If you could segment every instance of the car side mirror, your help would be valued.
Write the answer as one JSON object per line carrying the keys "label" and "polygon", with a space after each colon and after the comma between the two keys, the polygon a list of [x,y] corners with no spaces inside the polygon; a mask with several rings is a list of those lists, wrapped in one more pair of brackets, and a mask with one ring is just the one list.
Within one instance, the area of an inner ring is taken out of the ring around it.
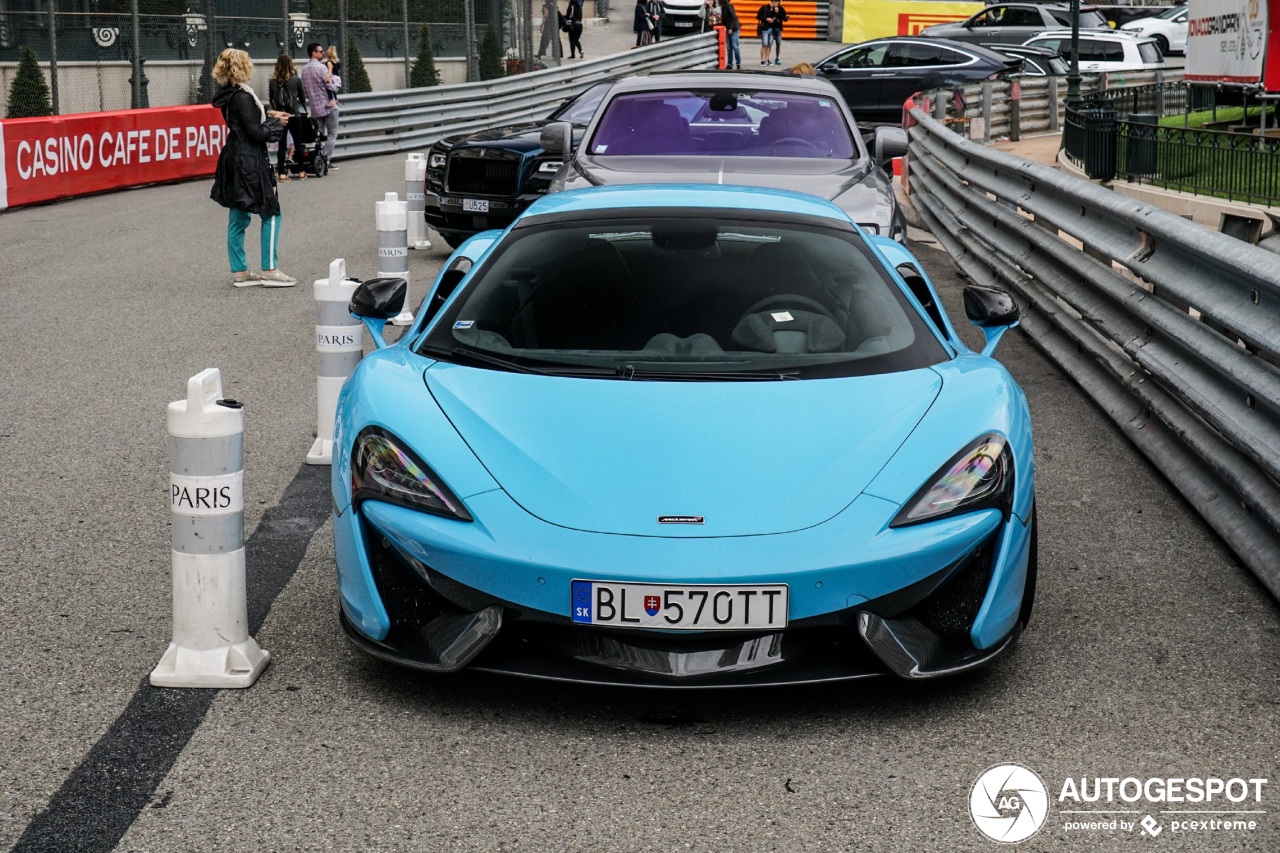
{"label": "car side mirror", "polygon": [[831,74],[838,73],[840,69],[839,65],[834,62],[822,63],[818,68],[819,71],[825,74]]}
{"label": "car side mirror", "polygon": [[349,304],[349,312],[363,321],[379,349],[387,345],[382,333],[387,321],[399,315],[403,308],[407,294],[408,284],[403,278],[375,278],[362,282],[353,294]]}
{"label": "car side mirror", "polygon": [[874,154],[877,164],[884,168],[889,169],[893,160],[908,153],[909,147],[908,133],[902,127],[892,126],[881,126],[876,129],[874,137]]}
{"label": "car side mirror", "polygon": [[1017,325],[1020,319],[1020,308],[1009,293],[999,288],[981,285],[969,285],[964,288],[963,299],[966,315],[970,322],[982,329],[986,342],[981,354],[990,357],[1000,339],[1007,330]]}
{"label": "car side mirror", "polygon": [[544,126],[540,134],[540,146],[548,153],[558,155],[567,161],[572,153],[572,124],[568,122],[556,121]]}

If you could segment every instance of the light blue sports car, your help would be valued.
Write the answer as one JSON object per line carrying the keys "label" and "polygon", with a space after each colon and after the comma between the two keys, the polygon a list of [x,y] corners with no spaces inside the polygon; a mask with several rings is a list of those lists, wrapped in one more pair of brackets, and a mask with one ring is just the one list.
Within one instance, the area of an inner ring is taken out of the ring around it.
{"label": "light blue sports car", "polygon": [[1029,621],[1036,576],[1034,469],[1030,420],[1023,391],[989,353],[1018,316],[1016,303],[1001,290],[969,286],[965,312],[987,335],[982,354],[961,343],[918,261],[896,241],[867,235],[833,204],[813,196],[755,188],[687,185],[597,188],[551,195],[532,205],[507,231],[478,233],[459,248],[430,289],[410,330],[389,346],[380,332],[405,301],[404,281],[379,278],[362,284],[350,304],[377,342],[341,393],[335,430],[332,488],[342,625],[356,646],[375,657],[433,672],[475,669],[581,682],[678,687],[740,686],[825,681],[888,673],[913,679],[958,673],[987,663],[1009,648]]}

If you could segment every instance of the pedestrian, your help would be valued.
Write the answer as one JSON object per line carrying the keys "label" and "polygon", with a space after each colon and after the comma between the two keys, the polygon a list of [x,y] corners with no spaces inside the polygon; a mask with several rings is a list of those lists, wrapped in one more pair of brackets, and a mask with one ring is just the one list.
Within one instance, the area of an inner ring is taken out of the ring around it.
{"label": "pedestrian", "polygon": [[636,0],[633,15],[633,30],[635,34],[635,47],[647,46],[651,41],[652,22],[648,14],[646,0]]}
{"label": "pedestrian", "polygon": [[731,0],[721,0],[720,7],[721,23],[725,27],[726,41],[726,69],[733,68],[741,70],[741,57],[740,42],[741,22]]}
{"label": "pedestrian", "polygon": [[[229,47],[221,53],[213,69],[213,75],[219,86],[211,104],[220,109],[228,129],[217,163],[210,198],[229,209],[227,248],[233,285],[237,287],[257,286],[286,287],[295,285],[297,280],[278,270],[278,245],[281,216],[275,181],[267,145],[280,139],[290,117],[286,112],[266,109],[250,85],[252,63],[247,52]],[[261,218],[261,273],[251,273],[245,254],[244,234],[254,214]]]}
{"label": "pedestrian", "polygon": [[[781,5],[780,0],[771,0],[767,4],[760,7],[757,12],[758,31],[761,42],[761,65],[766,66],[771,64],[780,65],[780,48],[783,25],[788,18],[788,14]],[[772,48],[776,49],[776,54],[771,63],[770,59]]]}
{"label": "pedestrian", "polygon": [[[282,53],[277,60],[269,84],[269,102],[272,109],[293,116],[297,115],[305,121],[305,96],[292,59],[287,53]],[[288,153],[292,144],[291,134],[287,131],[282,134],[278,144],[277,161],[277,172],[279,181],[286,181],[291,178],[287,165]],[[299,172],[298,178],[306,178],[306,172]]]}
{"label": "pedestrian", "polygon": [[716,0],[704,0],[703,4],[699,7],[698,13],[700,20],[700,32],[706,32],[711,31],[715,27],[721,24],[721,15],[720,8]]}
{"label": "pedestrian", "polygon": [[[328,82],[333,76],[323,59],[324,50],[321,44],[313,42],[308,45],[309,60],[300,73],[305,98],[311,117],[324,127],[326,134],[323,151],[325,159],[331,163],[338,130],[338,104],[335,93],[328,88]],[[336,170],[335,166],[329,165],[330,170]]]}
{"label": "pedestrian", "polygon": [[581,0],[570,0],[565,14],[570,50],[570,58],[574,58],[575,54],[580,58],[585,58],[581,43],[581,36],[583,29],[583,9]]}
{"label": "pedestrian", "polygon": [[657,43],[661,41],[663,9],[660,0],[648,0],[646,7],[647,16],[650,22],[651,43]]}
{"label": "pedestrian", "polygon": [[556,4],[556,0],[543,0],[542,9],[542,25],[540,45],[536,57],[542,59],[550,48],[553,58],[560,59],[563,55],[563,48],[559,34],[563,17],[560,13]]}

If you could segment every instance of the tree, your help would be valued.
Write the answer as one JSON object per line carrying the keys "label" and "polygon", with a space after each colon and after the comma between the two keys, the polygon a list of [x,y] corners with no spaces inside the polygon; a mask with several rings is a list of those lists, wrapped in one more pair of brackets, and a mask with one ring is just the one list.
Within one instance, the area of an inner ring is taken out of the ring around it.
{"label": "tree", "polygon": [[424,23],[421,27],[418,44],[418,54],[410,73],[409,85],[413,88],[436,86],[442,83],[437,69],[435,65],[428,25]]}
{"label": "tree", "polygon": [[491,25],[487,28],[480,48],[479,63],[479,80],[499,79],[505,76],[505,69],[503,63],[503,53],[497,28]]}
{"label": "tree", "polygon": [[350,94],[372,91],[371,81],[362,59],[354,43],[348,43],[347,53],[343,69],[343,92]]}
{"label": "tree", "polygon": [[28,46],[21,45],[19,63],[9,94],[7,118],[15,118],[51,116],[52,112],[49,87],[33,52]]}

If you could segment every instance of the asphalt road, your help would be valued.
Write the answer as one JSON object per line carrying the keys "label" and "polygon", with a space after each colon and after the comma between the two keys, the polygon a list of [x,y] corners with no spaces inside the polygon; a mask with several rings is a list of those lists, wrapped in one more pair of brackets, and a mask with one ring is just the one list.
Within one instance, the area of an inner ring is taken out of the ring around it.
{"label": "asphalt road", "polygon": [[[222,239],[225,218],[204,181],[123,192],[1,215],[0,466],[0,844],[24,851],[778,850],[991,851],[968,817],[968,792],[981,772],[997,762],[1021,762],[1043,776],[1054,802],[1045,827],[1022,850],[1279,850],[1280,608],[1097,409],[1017,331],[997,351],[1029,393],[1037,437],[1040,585],[1034,621],[1014,653],[981,673],[925,686],[882,680],[801,689],[671,693],[553,685],[475,674],[435,679],[374,663],[350,647],[339,629],[325,470],[303,465],[316,425],[311,287],[236,290],[229,285]],[[254,688],[241,691],[155,691],[145,681],[171,638],[165,405],[184,396],[186,379],[208,366],[221,368],[227,395],[244,401],[251,624],[273,661]],[[330,178],[285,184],[282,268],[308,283],[340,255],[359,278],[376,271],[375,199],[404,188],[402,157],[345,162]],[[1163,832],[1066,829],[1071,805],[1055,802],[1065,779],[1083,777],[1266,777],[1260,805],[1111,805],[1162,820]],[[1161,808],[1254,810],[1255,830],[1175,832]],[[919,249],[956,313],[960,283],[945,255]],[[412,257],[415,301],[446,255],[442,246]]]}

